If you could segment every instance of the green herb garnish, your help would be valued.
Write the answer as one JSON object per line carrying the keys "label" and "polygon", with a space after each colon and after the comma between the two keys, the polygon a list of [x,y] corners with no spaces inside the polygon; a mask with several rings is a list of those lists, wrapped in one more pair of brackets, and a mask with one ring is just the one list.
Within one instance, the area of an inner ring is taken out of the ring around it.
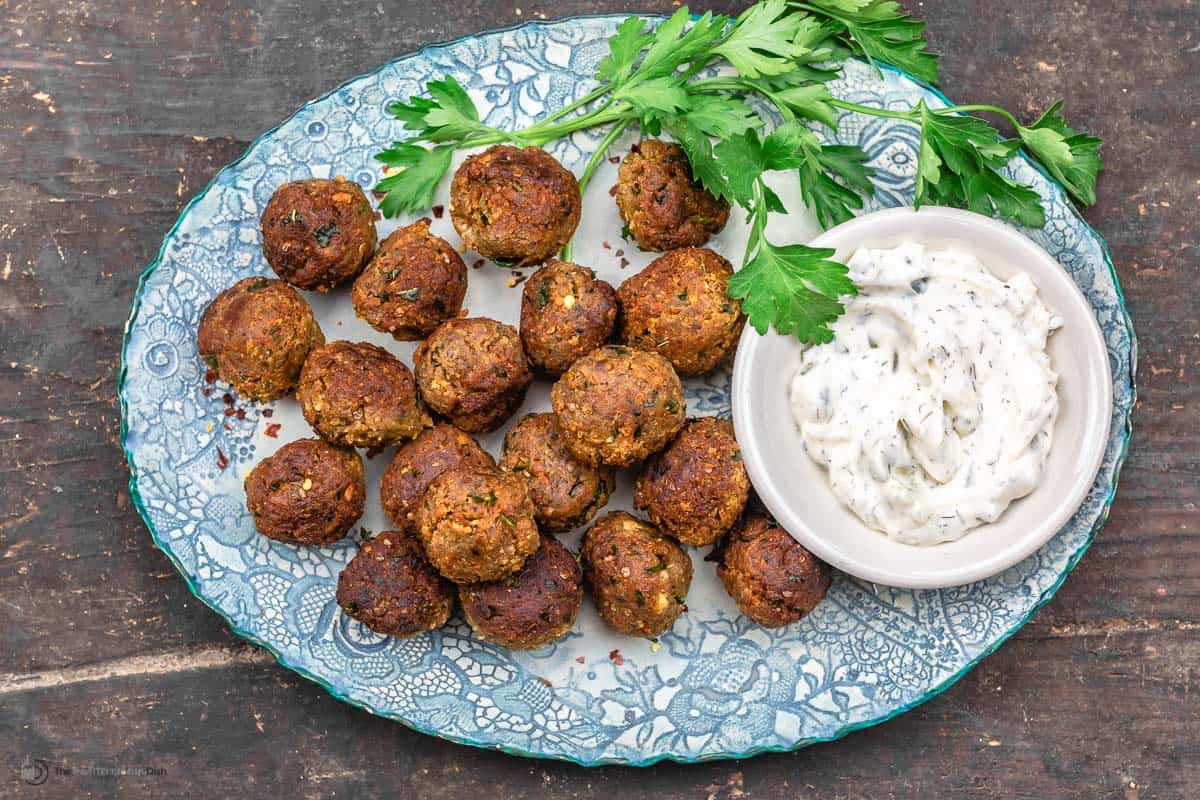
{"label": "green herb garnish", "polygon": [[654,566],[646,568],[645,571],[648,574],[654,574],[666,570],[668,567],[665,557],[660,554],[657,557],[659,562]]}
{"label": "green herb garnish", "polygon": [[[1094,203],[1100,140],[1069,127],[1057,103],[1029,126],[1001,107],[974,104],[934,108],[923,102],[909,108],[864,106],[834,97],[827,87],[851,55],[899,67],[928,82],[936,81],[939,65],[924,36],[924,26],[891,0],[759,0],[735,18],[707,13],[694,20],[685,6],[656,27],[636,16],[623,21],[609,41],[609,52],[596,67],[596,88],[524,129],[511,132],[484,125],[467,92],[451,77],[428,82],[425,93],[389,108],[412,136],[376,155],[392,173],[377,184],[385,217],[428,207],[455,150],[506,142],[539,146],[594,126],[608,129],[579,178],[582,191],[620,133],[636,124],[646,136],[671,135],[686,152],[695,178],[714,194],[739,205],[749,214],[750,234],[741,268],[729,282],[730,296],[739,299],[752,327],[764,333],[769,327],[811,343],[831,340],[833,322],[845,311],[840,299],[856,292],[844,266],[832,260],[833,250],[773,243],[764,236],[769,215],[787,210],[763,178],[773,171],[795,171],[804,201],[826,228],[852,217],[874,193],[866,152],[857,146],[826,144],[815,131],[836,128],[841,113],[898,119],[919,128],[920,139],[914,205],[950,204],[1040,227],[1046,218],[1038,194],[1009,175],[1006,165],[1021,146],[1080,203]],[[1013,126],[1017,138],[1007,139],[978,113],[997,116]]]}
{"label": "green herb garnish", "polygon": [[339,230],[335,222],[328,222],[315,229],[313,233],[315,238],[320,246],[324,247],[328,246]]}

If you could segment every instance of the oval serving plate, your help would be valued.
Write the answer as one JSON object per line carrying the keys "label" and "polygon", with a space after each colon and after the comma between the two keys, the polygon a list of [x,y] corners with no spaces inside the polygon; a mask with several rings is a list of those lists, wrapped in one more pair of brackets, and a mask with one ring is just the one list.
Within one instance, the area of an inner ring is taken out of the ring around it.
{"label": "oval serving plate", "polygon": [[[1045,198],[1046,228],[1022,231],[1053,254],[1083,290],[1104,332],[1113,376],[1113,417],[1103,463],[1091,492],[1066,526],[1037,553],[990,580],[941,591],[898,591],[838,577],[826,600],[803,622],[777,630],[761,629],[739,616],[698,550],[689,611],[659,643],[611,635],[587,603],[568,639],[531,653],[514,653],[476,640],[458,617],[441,631],[405,641],[378,636],[342,615],[333,600],[337,574],[356,549],[350,538],[326,550],[297,548],[259,538],[245,509],[241,480],[252,465],[283,443],[309,433],[292,399],[269,406],[232,401],[243,412],[226,415],[222,384],[208,385],[194,333],[203,308],[220,289],[248,275],[270,273],[261,255],[258,215],[275,187],[288,179],[342,174],[369,188],[380,177],[372,154],[403,132],[384,110],[390,102],[420,91],[425,79],[450,73],[467,87],[490,125],[521,126],[583,93],[621,15],[530,24],[427,48],[352,80],[308,105],[254,143],[187,206],[140,282],[126,331],[119,390],[132,496],[159,547],[171,558],[197,596],[225,618],[236,633],[268,649],[281,662],[349,703],[456,742],[589,765],[741,757],[829,740],[899,714],[941,692],[1019,628],[1058,588],[1106,518],[1130,435],[1136,343],[1104,241],[1077,216],[1057,185],[1020,158],[1011,169]],[[836,139],[863,145],[878,173],[872,209],[905,204],[910,199],[917,144],[915,128],[892,121],[843,116]],[[614,284],[650,260],[623,242],[608,193],[616,167],[607,163],[589,190],[574,257]],[[833,91],[854,102],[881,105],[946,102],[942,96],[899,73],[851,62]],[[472,271],[466,305],[472,313],[516,322],[520,290],[509,271],[489,265]],[[412,345],[393,342],[356,321],[345,290],[311,298],[327,338],[369,339],[410,360]],[[729,414],[729,373],[722,371],[687,384],[689,414]],[[818,232],[792,187],[780,186],[792,216],[775,216],[772,239],[806,241]],[[368,461],[368,528],[384,528],[376,487],[391,450]],[[598,135],[555,143],[551,151],[577,173]],[[736,260],[745,233],[733,224],[711,246]],[[517,415],[547,407],[547,384],[541,383]],[[626,475],[609,508],[629,507],[630,481]],[[458,244],[448,219],[440,218],[433,230]],[[482,439],[494,453],[501,433]]]}

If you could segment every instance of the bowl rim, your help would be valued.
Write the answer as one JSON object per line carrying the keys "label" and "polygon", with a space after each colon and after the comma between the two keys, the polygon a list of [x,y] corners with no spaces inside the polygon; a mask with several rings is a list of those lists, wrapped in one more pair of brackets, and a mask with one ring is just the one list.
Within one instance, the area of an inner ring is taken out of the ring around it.
{"label": "bowl rim", "polygon": [[[1063,528],[1085,500],[1103,463],[1105,447],[1092,448],[1091,457],[1061,494],[1043,521],[998,551],[980,560],[958,563],[934,558],[928,570],[915,573],[890,569],[881,557],[874,562],[840,545],[838,537],[808,524],[797,504],[789,501],[771,476],[755,443],[770,434],[771,424],[746,412],[751,404],[745,400],[753,390],[752,364],[756,350],[768,336],[778,335],[772,330],[763,335],[747,324],[739,340],[731,378],[732,413],[736,437],[742,445],[745,463],[757,496],[780,525],[815,555],[846,574],[872,583],[906,589],[938,589],[965,585],[997,575],[1035,553]],[[1087,311],[1087,329],[1078,334],[1103,370],[1102,391],[1097,407],[1104,412],[1095,416],[1099,423],[1086,426],[1084,438],[1106,443],[1110,431],[1113,402],[1112,377],[1104,335],[1091,305],[1075,280],[1048,252],[1011,225],[974,212],[944,206],[902,207],[868,212],[827,230],[807,243],[810,247],[854,248],[843,243],[848,235],[869,238],[872,228],[892,225],[899,218],[921,217],[961,234],[964,228],[973,228],[992,237],[1002,237],[1048,270],[1056,270],[1066,277],[1065,284]],[[908,545],[892,540],[897,546],[936,548],[940,545]],[[914,240],[939,238],[927,233],[913,235]],[[988,524],[969,531],[967,537],[987,528]],[[885,537],[859,521],[863,528]],[[1035,280],[1040,269],[1030,269]]]}

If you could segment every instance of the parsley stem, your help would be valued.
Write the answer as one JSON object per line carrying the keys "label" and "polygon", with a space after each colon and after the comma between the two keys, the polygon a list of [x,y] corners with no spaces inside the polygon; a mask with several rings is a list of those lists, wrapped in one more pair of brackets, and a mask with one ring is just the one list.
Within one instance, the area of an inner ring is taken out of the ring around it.
{"label": "parsley stem", "polygon": [[[870,116],[891,118],[913,122],[918,122],[918,112],[914,107],[906,111],[894,111],[871,106],[867,106],[833,98],[830,103],[835,107],[845,110]],[[934,108],[929,110],[934,114],[944,115],[978,112],[990,113],[998,115],[1008,120],[1014,127],[1021,125],[1014,115],[1005,109],[997,106],[985,104],[970,104],[968,105],[954,105],[943,108]]]}
{"label": "parsley stem", "polygon": [[763,236],[767,220],[768,212],[766,208],[765,185],[760,176],[755,182],[753,192],[753,208],[749,209],[750,213],[751,230],[747,241],[747,245],[742,264],[749,264],[755,252],[764,243]]}
{"label": "parsley stem", "polygon": [[916,122],[917,118],[915,109],[910,109],[906,111],[893,111],[877,107],[863,105],[838,99],[833,97],[829,103],[837,108],[866,115]]}
{"label": "parsley stem", "polygon": [[[587,163],[583,172],[579,179],[579,188],[581,195],[585,193],[596,169],[606,156],[611,146],[629,126],[633,123],[634,119],[626,119],[616,123],[601,141]],[[574,239],[572,237],[563,248],[561,256],[563,261],[570,261],[572,256]]]}
{"label": "parsley stem", "polygon": [[612,90],[611,84],[602,84],[578,99],[539,120],[526,130],[533,130],[552,123],[585,106]]}
{"label": "parsley stem", "polygon": [[956,105],[941,109],[933,109],[934,113],[942,114],[980,112],[996,114],[1006,119],[1015,127],[1019,127],[1020,123],[1013,114],[1003,108],[997,106],[985,104],[972,104],[968,105]]}
{"label": "parsley stem", "polygon": [[618,121],[629,116],[631,110],[627,107],[617,107],[592,112],[546,126],[527,129],[520,134],[521,138],[532,144],[540,145],[553,140],[565,137],[577,131]]}

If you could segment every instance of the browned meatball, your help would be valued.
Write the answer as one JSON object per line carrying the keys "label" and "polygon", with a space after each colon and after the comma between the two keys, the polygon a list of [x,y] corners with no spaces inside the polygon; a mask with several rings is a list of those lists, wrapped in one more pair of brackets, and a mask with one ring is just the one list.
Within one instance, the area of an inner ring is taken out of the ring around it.
{"label": "browned meatball", "polygon": [[529,650],[538,648],[562,638],[573,626],[582,603],[582,572],[573,554],[555,538],[542,534],[538,550],[527,558],[521,570],[497,582],[459,585],[459,596],[465,619],[481,638],[514,650]]}
{"label": "browned meatball", "polygon": [[465,160],[455,173],[451,186],[450,211],[454,226],[468,247],[502,265],[523,266],[539,263],[562,249],[574,232],[580,219],[582,203],[577,179],[551,155],[538,147],[519,148],[508,145],[496,145]]}
{"label": "browned meatball", "polygon": [[576,360],[606,342],[612,333],[617,314],[616,292],[606,281],[596,279],[594,272],[572,263],[552,260],[533,274],[525,284],[522,295],[520,333],[526,354],[534,366],[545,373],[554,376],[560,375]]}
{"label": "browned meatball", "polygon": [[447,470],[431,482],[423,498],[418,515],[419,532],[430,560],[444,576],[456,582],[486,582],[499,580],[517,571],[539,545],[538,532],[534,518],[534,509],[523,480],[495,469],[474,467]]}
{"label": "browned meatball", "polygon": [[259,462],[244,480],[247,504],[259,532],[272,539],[293,544],[323,546],[342,538],[363,513],[365,497],[364,467],[361,458],[354,450],[336,447],[318,439],[303,439],[286,444],[275,453]]}
{"label": "browned meatball", "polygon": [[747,515],[740,527],[732,532],[725,544],[722,563],[718,566],[717,573],[729,595],[734,599],[740,611],[756,623],[768,627],[778,627],[795,622],[813,610],[824,597],[831,584],[830,569],[765,515],[754,513]]}
{"label": "browned meatball", "polygon": [[208,364],[244,398],[264,401],[276,399],[292,392],[298,383],[302,366],[310,351],[324,345],[324,337],[309,305],[297,292],[278,280],[256,277],[244,279],[218,294],[205,310],[198,329],[198,350]]}
{"label": "browned meatball", "polygon": [[738,521],[746,505],[751,486],[731,420],[707,417],[689,421],[667,449],[653,456],[645,465],[637,481],[634,507],[646,511],[652,521],[670,535],[687,545],[700,546],[712,544]]}
{"label": "browned meatball", "polygon": [[577,361],[552,387],[551,398],[561,431],[572,454],[586,463],[626,466],[664,447],[684,424],[686,411],[682,386],[670,363],[656,354],[609,345],[596,350]]}
{"label": "browned meatball", "polygon": [[523,477],[527,480],[530,496],[536,510],[537,521],[543,530],[554,532],[570,530],[589,521],[606,503],[615,486],[615,471],[610,467],[593,467],[574,458],[568,449],[552,412],[527,415],[512,427],[505,437],[500,462],[501,469]]}
{"label": "browned meatball", "polygon": [[431,424],[430,418],[418,404],[413,376],[408,367],[381,347],[364,342],[335,341],[313,352],[305,363],[297,395],[304,417],[322,438],[339,445],[371,448],[397,444],[413,437]]}
{"label": "browned meatball", "polygon": [[701,246],[723,229],[728,219],[730,208],[728,202],[717,198],[695,180],[687,156],[678,144],[654,140],[646,140],[634,145],[619,167],[615,198],[621,218],[641,249],[653,251],[666,251],[684,247]]}
{"label": "browned meatball", "polygon": [[301,289],[324,291],[352,279],[370,259],[377,242],[373,210],[361,187],[340,177],[333,179],[310,179],[286,183],[277,188],[264,210],[260,219],[265,259],[281,279]]}
{"label": "browned meatball", "polygon": [[745,321],[739,302],[727,295],[727,283],[733,269],[728,261],[709,249],[687,248],[666,253],[624,282],[618,289],[621,311],[618,336],[626,345],[658,353],[668,359],[681,376],[703,375],[719,365],[735,347]]}
{"label": "browned meatball", "polygon": [[447,242],[429,232],[429,220],[422,219],[389,235],[355,282],[352,291],[352,301],[357,315],[377,330],[386,332],[400,340],[417,340],[425,338],[446,319],[456,316],[461,308],[467,286],[467,268],[457,251]]}
{"label": "browned meatball", "polygon": [[396,531],[386,531],[363,543],[358,552],[339,575],[336,599],[343,612],[382,634],[400,637],[408,637],[440,627],[449,619],[454,607],[454,587],[433,569],[422,550],[420,543],[410,535]]}
{"label": "browned meatball", "polygon": [[449,319],[417,348],[414,357],[416,377],[423,399],[433,411],[447,418],[458,427],[469,432],[490,432],[499,427],[522,403],[533,376],[523,351],[517,331],[510,326],[487,317]]}
{"label": "browned meatball", "polygon": [[652,525],[625,512],[617,511],[605,515],[587,531],[582,543],[581,562],[600,616],[611,628],[628,635],[654,637],[667,631],[683,611],[693,572],[692,562],[686,552]]}
{"label": "browned meatball", "polygon": [[395,526],[404,531],[417,533],[417,513],[422,499],[430,483],[446,470],[461,467],[495,468],[494,460],[474,439],[451,425],[442,423],[420,433],[416,438],[399,448],[383,475],[380,488],[380,498],[385,511]]}

